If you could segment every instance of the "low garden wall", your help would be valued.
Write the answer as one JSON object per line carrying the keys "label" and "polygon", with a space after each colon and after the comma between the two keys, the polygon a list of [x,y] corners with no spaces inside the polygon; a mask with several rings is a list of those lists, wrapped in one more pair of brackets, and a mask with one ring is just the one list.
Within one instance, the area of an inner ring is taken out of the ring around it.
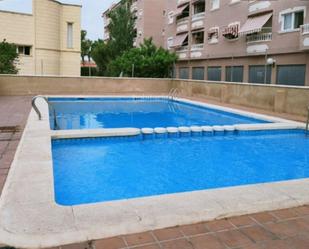
{"label": "low garden wall", "polygon": [[18,76],[2,75],[0,78],[0,96],[17,95],[36,95],[40,94],[49,95],[95,95],[118,94],[143,94],[147,95],[158,94],[167,94],[173,88],[178,88],[182,96],[197,97],[219,101],[224,103],[228,103],[283,113],[305,116],[307,115],[307,107],[309,104],[309,87],[300,87],[239,83],[199,81],[187,80],[157,79],[118,78],[80,77],[59,77],[37,76]]}

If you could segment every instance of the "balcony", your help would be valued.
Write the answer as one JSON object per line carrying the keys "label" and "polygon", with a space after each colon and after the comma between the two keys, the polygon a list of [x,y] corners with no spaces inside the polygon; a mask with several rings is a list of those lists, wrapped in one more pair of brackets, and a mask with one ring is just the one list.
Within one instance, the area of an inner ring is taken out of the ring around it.
{"label": "balcony", "polygon": [[190,3],[190,0],[177,0],[177,7],[181,6],[187,3]]}
{"label": "balcony", "polygon": [[300,49],[303,50],[308,50],[309,48],[309,23],[305,24],[300,27]]}
{"label": "balcony", "polygon": [[192,25],[191,23],[192,30],[202,28],[204,27],[204,23],[205,13],[203,12],[204,13],[199,13],[192,16]]}
{"label": "balcony", "polygon": [[262,31],[258,33],[249,35],[248,34],[246,40],[247,42],[248,43],[260,42],[271,41],[272,39],[272,28],[262,28]]}
{"label": "balcony", "polygon": [[201,13],[194,14],[192,17],[192,22],[206,18],[205,17],[205,12],[201,12]]}
{"label": "balcony", "polygon": [[106,18],[104,21],[104,26],[105,28],[108,27],[111,21],[111,19],[110,18]]}
{"label": "balcony", "polygon": [[184,17],[186,18],[182,18],[177,21],[177,33],[187,32],[189,29],[189,17]]}
{"label": "balcony", "polygon": [[103,40],[106,41],[110,39],[110,37],[109,33],[104,33],[104,35]]}
{"label": "balcony", "polygon": [[183,52],[188,51],[188,45],[184,46],[182,46],[176,49],[176,52],[179,53]]}
{"label": "balcony", "polygon": [[136,1],[134,2],[133,2],[130,8],[130,10],[132,13],[137,12],[138,8],[137,5],[137,1]]}
{"label": "balcony", "polygon": [[272,5],[270,0],[266,0],[262,1],[257,1],[249,2],[249,12],[250,14],[255,13],[264,12],[270,10]]}
{"label": "balcony", "polygon": [[204,44],[202,43],[198,44],[193,44],[191,47],[191,51],[203,50],[204,48]]}
{"label": "balcony", "polygon": [[188,56],[188,51],[189,47],[186,45],[181,47],[180,47],[176,49],[176,52],[180,60],[182,59],[186,59]]}

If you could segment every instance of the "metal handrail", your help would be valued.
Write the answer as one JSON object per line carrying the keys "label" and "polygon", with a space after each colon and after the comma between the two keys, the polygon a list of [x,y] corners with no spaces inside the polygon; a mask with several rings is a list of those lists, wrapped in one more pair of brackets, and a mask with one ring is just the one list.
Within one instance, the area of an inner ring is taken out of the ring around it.
{"label": "metal handrail", "polygon": [[179,91],[178,88],[173,88],[169,91],[168,96],[168,100],[173,100],[177,95]]}
{"label": "metal handrail", "polygon": [[309,133],[309,105],[307,109],[308,109],[307,119],[306,126],[306,133],[308,137]]}
{"label": "metal handrail", "polygon": [[46,97],[38,95],[38,96],[33,97],[31,103],[32,106],[36,113],[37,113],[39,120],[42,120],[42,116],[41,113],[35,103],[35,102],[37,98],[41,98],[45,100],[48,105],[49,105],[48,100]]}
{"label": "metal handrail", "polygon": [[54,118],[54,126],[57,130],[59,128],[56,116],[56,111],[54,107],[49,103],[48,98],[44,96],[38,95],[39,96],[34,96],[32,99],[31,104],[36,113],[37,113],[39,120],[42,120],[42,116],[40,111],[37,106],[35,102],[36,102],[36,99],[40,98],[44,99],[46,103],[47,103],[50,108],[51,109],[53,110]]}

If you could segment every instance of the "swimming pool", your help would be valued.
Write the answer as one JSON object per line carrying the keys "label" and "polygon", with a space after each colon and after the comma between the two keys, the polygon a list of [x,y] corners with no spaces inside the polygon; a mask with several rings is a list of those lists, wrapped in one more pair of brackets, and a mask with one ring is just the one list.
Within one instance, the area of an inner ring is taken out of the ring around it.
{"label": "swimming pool", "polygon": [[63,205],[75,205],[166,194],[260,183],[297,179],[309,177],[309,138],[305,136],[303,130],[292,130],[288,131],[273,131],[247,132],[243,134],[205,137],[206,136],[154,139],[143,140],[140,136],[115,138],[71,139],[53,140],[52,145],[55,198],[57,203]]}
{"label": "swimming pool", "polygon": [[58,125],[57,129],[63,130],[74,129],[118,128],[132,127],[137,128],[151,127],[149,128],[161,127],[181,126],[226,125],[264,123],[269,123],[269,121],[258,119],[221,110],[176,100],[171,100],[164,98],[113,98],[49,98],[52,108],[50,111],[50,119],[51,129],[55,129],[55,124],[54,113],[56,113],[56,120]]}

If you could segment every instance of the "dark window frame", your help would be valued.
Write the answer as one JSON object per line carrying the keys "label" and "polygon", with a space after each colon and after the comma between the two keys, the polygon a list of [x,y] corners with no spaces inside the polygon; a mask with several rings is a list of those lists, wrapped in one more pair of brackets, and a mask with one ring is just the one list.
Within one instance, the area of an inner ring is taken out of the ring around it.
{"label": "dark window frame", "polygon": [[[205,67],[203,66],[199,66],[201,67],[192,67],[192,77],[190,77],[194,80],[205,80]],[[194,71],[195,70],[197,69],[202,69],[203,73],[203,78],[193,77],[195,76]]]}
{"label": "dark window frame", "polygon": [[[295,86],[305,86],[306,84],[306,75],[307,71],[306,64],[283,64],[281,65],[277,65],[276,72],[276,84],[278,85]],[[299,84],[297,83],[291,84],[287,84],[279,82],[279,69],[285,67],[298,67],[296,66],[300,66],[304,68],[304,74],[303,83]]]}
{"label": "dark window frame", "polygon": [[[244,80],[244,66],[242,65],[237,65],[235,66],[226,66],[225,69],[225,81],[230,82],[243,82]],[[238,69],[241,68],[241,80],[236,79],[236,81],[234,76],[233,79],[231,74],[230,79],[227,78],[229,78],[228,75],[228,68],[233,69],[231,68],[236,69],[234,68]]]}
{"label": "dark window frame", "polygon": [[273,66],[269,65],[266,66],[267,68],[266,74],[270,73],[269,74],[269,77],[266,75],[266,82],[264,81],[265,77],[265,75],[263,77],[263,82],[253,82],[251,79],[251,74],[250,76],[251,68],[255,67],[259,67],[262,68],[263,66],[264,71],[263,73],[265,74],[265,65],[249,65],[248,70],[248,81],[249,83],[258,84],[271,84],[272,74],[272,67]]}
{"label": "dark window frame", "polygon": [[[222,81],[222,66],[208,66],[207,69],[207,80],[214,81]],[[220,77],[217,79],[210,79],[209,74],[209,69],[219,69],[220,73]]]}

